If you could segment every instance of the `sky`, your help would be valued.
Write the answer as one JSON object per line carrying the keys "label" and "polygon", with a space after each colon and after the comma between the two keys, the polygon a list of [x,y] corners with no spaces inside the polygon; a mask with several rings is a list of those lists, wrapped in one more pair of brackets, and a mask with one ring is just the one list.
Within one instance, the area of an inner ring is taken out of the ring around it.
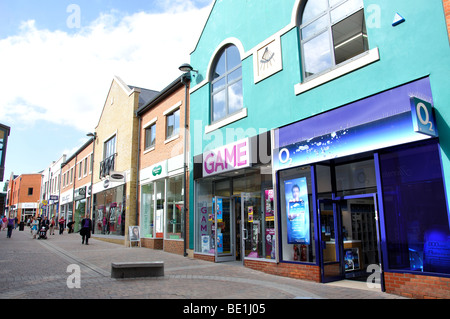
{"label": "sky", "polygon": [[206,21],[212,0],[0,0],[0,123],[11,127],[7,149],[4,181],[10,178],[12,172],[16,175],[40,172],[64,155],[70,156],[88,140],[87,133],[94,131],[114,75],[118,76],[129,85],[160,91],[180,75],[179,66],[189,61],[189,56],[195,45]]}

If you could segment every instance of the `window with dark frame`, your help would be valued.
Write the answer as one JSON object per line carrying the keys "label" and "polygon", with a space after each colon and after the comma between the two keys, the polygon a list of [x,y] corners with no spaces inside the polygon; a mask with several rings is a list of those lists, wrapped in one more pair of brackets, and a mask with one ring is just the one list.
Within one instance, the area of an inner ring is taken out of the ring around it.
{"label": "window with dark frame", "polygon": [[116,140],[116,136],[114,136],[104,143],[104,159],[106,159],[114,155],[115,154]]}
{"label": "window with dark frame", "polygon": [[34,195],[33,194],[33,188],[28,188],[28,196]]}
{"label": "window with dark frame", "polygon": [[145,129],[145,150],[147,150],[155,147],[156,141],[156,123],[146,128]]}
{"label": "window with dark frame", "polygon": [[166,139],[172,138],[173,137],[179,134],[180,128],[180,109],[178,109],[167,115],[166,116]]}
{"label": "window with dark frame", "polygon": [[306,3],[300,17],[300,27],[301,47],[304,79],[320,74],[328,70],[365,52],[369,49],[366,25],[365,21],[363,0],[314,0]]}

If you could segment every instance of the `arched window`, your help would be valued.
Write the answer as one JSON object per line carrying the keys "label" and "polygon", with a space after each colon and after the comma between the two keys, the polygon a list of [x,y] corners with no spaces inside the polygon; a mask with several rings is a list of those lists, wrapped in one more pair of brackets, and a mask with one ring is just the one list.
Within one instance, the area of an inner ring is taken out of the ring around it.
{"label": "arched window", "polygon": [[302,54],[303,71],[304,79],[323,72],[360,54],[368,50],[368,41],[364,13],[364,7],[363,0],[311,0],[306,2],[300,17],[300,31]]}
{"label": "arched window", "polygon": [[211,103],[212,107],[211,114],[211,122],[216,122],[233,114],[239,111],[243,108],[242,72],[241,59],[239,51],[237,47],[233,45],[229,45],[221,51],[218,54],[211,76]]}

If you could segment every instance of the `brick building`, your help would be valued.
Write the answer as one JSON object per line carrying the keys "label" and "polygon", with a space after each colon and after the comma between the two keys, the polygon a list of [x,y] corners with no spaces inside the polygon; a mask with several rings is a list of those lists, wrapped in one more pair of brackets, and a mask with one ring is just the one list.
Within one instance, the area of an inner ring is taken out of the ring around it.
{"label": "brick building", "polygon": [[184,177],[188,173],[184,171],[187,148],[185,142],[188,123],[188,101],[186,101],[186,94],[189,84],[189,80],[183,76],[176,79],[149,102],[138,110],[140,132],[139,137],[140,144],[139,149],[139,196],[141,240],[143,246],[180,254],[187,254],[185,238],[188,238],[186,226],[188,222],[184,208],[188,203],[189,198],[184,196],[186,194]]}
{"label": "brick building", "polygon": [[92,217],[94,227],[93,232],[95,237],[119,243],[127,244],[128,226],[137,225],[138,220],[136,203],[138,138],[138,120],[136,113],[139,107],[144,105],[158,93],[156,91],[129,86],[118,77],[113,78],[98,124],[95,129],[94,150],[93,182],[92,191],[94,199],[94,207]]}
{"label": "brick building", "polygon": [[74,231],[78,231],[80,228],[80,223],[85,214],[90,214],[91,208],[91,186],[93,162],[93,139],[89,139],[86,143],[79,148],[72,156],[68,157],[61,167],[61,194],[59,204],[60,202],[60,214],[65,217],[66,223],[74,221]]}
{"label": "brick building", "polygon": [[23,174],[15,177],[12,172],[8,185],[6,204],[8,212],[18,218],[19,221],[26,221],[29,217],[37,215],[39,202],[42,176],[41,174]]}

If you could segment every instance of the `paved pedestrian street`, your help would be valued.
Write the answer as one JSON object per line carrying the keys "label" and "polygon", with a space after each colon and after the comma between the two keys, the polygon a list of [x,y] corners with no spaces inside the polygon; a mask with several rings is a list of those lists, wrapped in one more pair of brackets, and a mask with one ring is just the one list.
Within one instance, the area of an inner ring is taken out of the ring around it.
{"label": "paved pedestrian street", "polygon": [[[0,232],[0,299],[7,299],[142,299],[307,299],[396,299],[400,297],[380,292],[376,290],[358,289],[327,284],[321,284],[270,275],[243,267],[238,263],[212,263],[160,251],[136,247],[130,248],[90,238],[89,245],[82,245],[79,234],[56,234],[45,240],[32,239],[28,227],[23,231],[15,230],[10,239],[6,238],[6,231]],[[110,270],[112,262],[124,262],[127,261],[164,261],[166,276],[157,278],[131,279],[112,279]],[[73,275],[75,267],[79,267],[79,288],[75,287],[77,282]]]}

